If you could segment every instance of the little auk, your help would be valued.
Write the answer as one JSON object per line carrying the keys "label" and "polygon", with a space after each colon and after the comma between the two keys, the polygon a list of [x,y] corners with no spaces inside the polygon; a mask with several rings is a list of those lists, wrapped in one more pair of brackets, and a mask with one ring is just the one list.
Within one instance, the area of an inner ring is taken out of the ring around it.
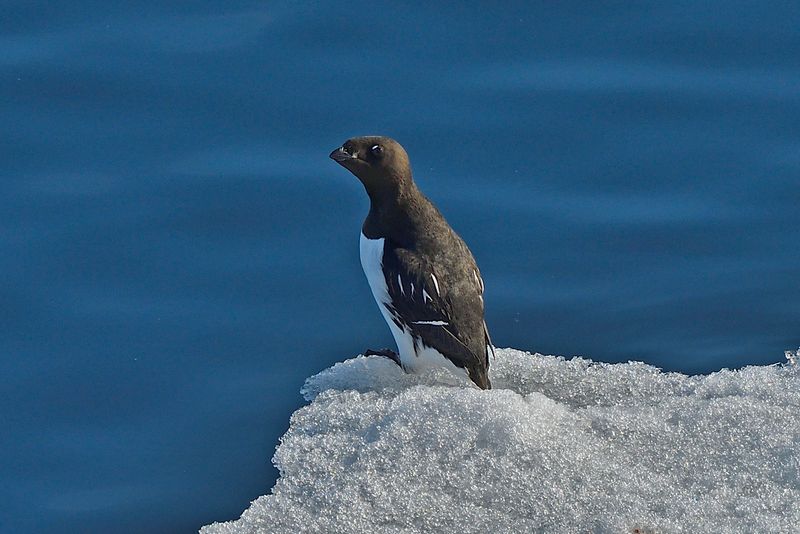
{"label": "little auk", "polygon": [[398,353],[388,349],[365,351],[365,355],[381,355],[392,359],[409,373],[433,366],[444,367],[461,376],[467,375],[480,389],[490,389],[488,353],[493,347],[484,318],[483,280],[472,254],[464,242],[449,225],[436,207],[420,191],[413,180],[408,155],[399,143],[387,137],[368,136],[349,139],[329,156],[357,177],[365,188],[370,200],[369,212],[363,224],[360,239],[360,255],[362,266],[377,304],[396,341]]}

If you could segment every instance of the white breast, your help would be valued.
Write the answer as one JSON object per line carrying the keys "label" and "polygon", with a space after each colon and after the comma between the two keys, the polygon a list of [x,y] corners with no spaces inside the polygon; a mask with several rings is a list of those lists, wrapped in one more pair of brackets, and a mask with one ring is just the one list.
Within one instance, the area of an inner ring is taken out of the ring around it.
{"label": "white breast", "polygon": [[430,367],[443,367],[447,368],[457,375],[462,377],[467,375],[466,370],[458,367],[436,350],[426,346],[419,339],[415,345],[414,337],[409,328],[404,324],[402,328],[397,326],[385,304],[391,303],[382,267],[384,248],[384,238],[369,239],[362,233],[360,237],[360,253],[361,263],[376,302],[395,339],[402,364],[406,370],[415,371]]}

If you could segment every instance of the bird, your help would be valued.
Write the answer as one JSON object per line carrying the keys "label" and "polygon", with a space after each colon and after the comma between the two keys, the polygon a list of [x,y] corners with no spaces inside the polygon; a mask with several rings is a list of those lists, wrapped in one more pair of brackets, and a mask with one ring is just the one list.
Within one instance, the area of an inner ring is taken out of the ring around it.
{"label": "bird", "polygon": [[399,142],[385,136],[363,136],[351,138],[330,153],[330,158],[352,173],[363,185],[371,203],[360,236],[360,260],[374,298],[393,335],[398,350],[366,350],[364,355],[380,355],[392,359],[406,372],[416,373],[431,367],[443,367],[458,375],[468,377],[479,389],[490,389],[489,368],[489,352],[495,354],[485,319],[483,279],[472,253],[460,236],[452,229],[438,209],[419,189],[413,179],[408,155]]}

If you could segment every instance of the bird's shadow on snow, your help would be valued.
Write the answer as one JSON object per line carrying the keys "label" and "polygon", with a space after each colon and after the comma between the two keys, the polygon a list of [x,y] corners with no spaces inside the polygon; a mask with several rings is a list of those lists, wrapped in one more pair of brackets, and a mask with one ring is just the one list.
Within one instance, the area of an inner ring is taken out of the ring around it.
{"label": "bird's shadow on snow", "polygon": [[[415,387],[455,388],[471,390],[477,393],[490,394],[494,391],[505,390],[524,396],[534,393],[540,393],[557,400],[566,400],[563,393],[564,377],[559,380],[554,379],[555,365],[563,372],[564,358],[504,349],[497,349],[497,356],[491,359],[490,375],[493,390],[483,392],[467,378],[457,376],[442,368],[432,368],[420,373],[407,373],[391,360],[381,356],[359,356],[340,362],[307,379],[301,391],[307,401],[312,401],[320,394],[327,391],[355,391],[359,393],[377,392],[383,395],[393,396]],[[572,370],[572,381],[582,381],[582,374],[607,364],[598,364],[582,358],[575,358],[566,363]],[[661,374],[656,368],[641,364],[640,371],[646,374]]]}
{"label": "bird's shadow on snow", "polygon": [[366,356],[361,355],[336,364],[307,379],[300,391],[307,401],[312,401],[321,393],[329,390],[338,391],[348,390],[363,393],[378,391],[384,393],[398,393],[416,386],[467,387],[477,388],[471,382],[456,376],[444,369],[432,369],[420,374],[407,373],[391,360],[382,356]]}

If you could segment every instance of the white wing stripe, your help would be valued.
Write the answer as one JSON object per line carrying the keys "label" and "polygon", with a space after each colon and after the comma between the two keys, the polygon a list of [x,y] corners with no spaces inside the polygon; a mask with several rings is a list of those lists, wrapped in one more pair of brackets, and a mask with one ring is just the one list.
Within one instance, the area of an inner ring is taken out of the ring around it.
{"label": "white wing stripe", "polygon": [[434,284],[437,295],[437,296],[441,296],[437,278],[436,277],[432,272],[430,275],[432,280]]}
{"label": "white wing stripe", "polygon": [[473,274],[477,283],[478,283],[481,292],[484,292],[484,286],[483,281],[474,268],[473,270]]}
{"label": "white wing stripe", "polygon": [[450,324],[449,323],[444,321],[437,320],[434,320],[430,321],[416,321],[412,322],[412,324],[423,325],[446,326]]}

